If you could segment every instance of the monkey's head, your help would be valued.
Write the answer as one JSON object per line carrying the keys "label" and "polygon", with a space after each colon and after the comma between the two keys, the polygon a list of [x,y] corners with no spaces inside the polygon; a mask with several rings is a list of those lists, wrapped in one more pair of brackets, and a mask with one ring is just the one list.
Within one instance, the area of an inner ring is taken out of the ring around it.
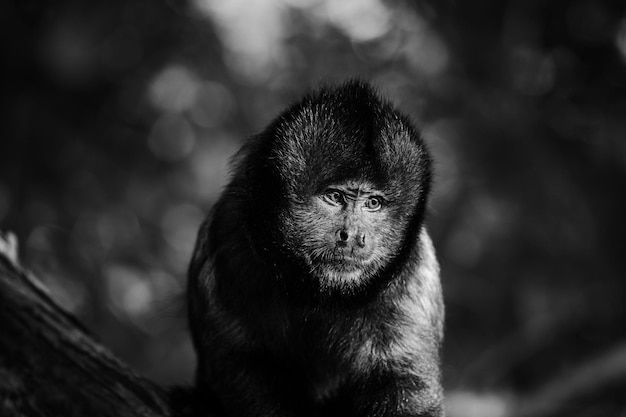
{"label": "monkey's head", "polygon": [[246,189],[240,191],[249,195],[248,206],[254,220],[248,227],[251,242],[258,245],[258,253],[277,253],[272,262],[288,261],[297,266],[300,277],[318,283],[321,291],[353,292],[382,276],[391,279],[396,265],[402,265],[419,238],[431,176],[431,162],[425,145],[411,122],[387,101],[380,98],[366,82],[352,81],[336,87],[326,87],[310,93],[282,114],[244,150],[239,167],[245,178]]}

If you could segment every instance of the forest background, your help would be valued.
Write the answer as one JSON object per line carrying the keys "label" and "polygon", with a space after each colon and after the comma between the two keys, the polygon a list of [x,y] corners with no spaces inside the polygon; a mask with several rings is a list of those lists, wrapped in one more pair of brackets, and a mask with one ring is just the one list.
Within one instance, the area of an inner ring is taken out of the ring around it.
{"label": "forest background", "polygon": [[319,81],[339,81],[356,75],[372,81],[419,125],[434,155],[436,172],[428,222],[440,258],[447,310],[446,337],[443,363],[449,410],[481,410],[478,415],[505,409],[510,401],[583,378],[584,393],[601,398],[580,415],[603,415],[603,407],[622,406],[626,372],[608,377],[605,367],[621,369],[626,348],[626,221],[626,6],[621,0],[531,1],[518,0],[385,2],[378,0],[191,0],[187,2],[139,0],[42,1],[0,2],[0,43],[3,56],[0,107],[0,229],[15,231],[20,239],[22,262],[38,274],[63,306],[79,317],[114,353],[151,378],[163,384],[191,384],[195,363],[182,302],[186,270],[198,227],[228,178],[228,160],[246,138],[258,132],[283,108]]}

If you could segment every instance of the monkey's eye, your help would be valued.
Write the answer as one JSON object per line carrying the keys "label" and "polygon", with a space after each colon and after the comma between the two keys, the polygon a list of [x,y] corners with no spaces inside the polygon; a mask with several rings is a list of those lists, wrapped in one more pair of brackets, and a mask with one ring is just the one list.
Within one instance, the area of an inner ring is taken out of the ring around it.
{"label": "monkey's eye", "polygon": [[343,204],[344,200],[342,193],[336,190],[328,190],[323,194],[323,199],[327,202],[333,205],[339,205]]}
{"label": "monkey's eye", "polygon": [[382,205],[382,199],[379,197],[368,197],[368,198],[365,203],[365,206],[367,210],[372,211],[377,211],[381,209]]}

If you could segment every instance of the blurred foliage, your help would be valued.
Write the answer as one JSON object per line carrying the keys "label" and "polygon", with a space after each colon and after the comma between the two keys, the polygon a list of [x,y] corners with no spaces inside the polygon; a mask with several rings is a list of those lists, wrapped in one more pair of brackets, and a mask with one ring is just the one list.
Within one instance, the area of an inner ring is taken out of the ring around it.
{"label": "blurred foliage", "polygon": [[[447,338],[444,355],[446,385],[451,392],[488,391],[481,415],[500,415],[506,398],[534,391],[548,381],[624,342],[626,323],[626,237],[626,14],[624,2],[607,0],[383,2],[379,0],[341,0],[121,1],[32,0],[0,3],[3,65],[0,123],[0,228],[19,234],[23,261],[41,275],[57,297],[121,357],[160,382],[191,382],[195,359],[187,336],[183,302],[185,271],[199,224],[226,180],[228,157],[302,91],[316,82],[362,76],[372,80],[421,126],[438,162],[429,225],[439,251],[447,303]],[[467,411],[471,401],[459,394],[451,402],[451,411],[460,402]]]}

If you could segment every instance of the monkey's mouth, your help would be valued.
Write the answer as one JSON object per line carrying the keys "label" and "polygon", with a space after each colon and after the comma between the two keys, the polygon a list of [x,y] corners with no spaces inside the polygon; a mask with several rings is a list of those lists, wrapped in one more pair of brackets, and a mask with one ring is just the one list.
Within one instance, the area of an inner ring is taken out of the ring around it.
{"label": "monkey's mouth", "polygon": [[320,277],[324,285],[330,285],[331,287],[338,286],[342,287],[346,285],[356,285],[364,279],[365,270],[361,262],[350,259],[339,259],[329,262],[325,262],[319,265],[318,273],[321,273]]}
{"label": "monkey's mouth", "polygon": [[359,256],[359,254],[347,253],[335,250],[334,252],[326,251],[316,254],[322,256],[312,256],[307,259],[307,263],[315,270],[324,276],[331,277],[335,280],[342,280],[346,279],[350,280],[357,279],[371,267],[372,256]]}
{"label": "monkey's mouth", "polygon": [[334,258],[326,262],[327,266],[340,272],[355,272],[364,268],[365,264],[364,260],[359,258],[343,256]]}

